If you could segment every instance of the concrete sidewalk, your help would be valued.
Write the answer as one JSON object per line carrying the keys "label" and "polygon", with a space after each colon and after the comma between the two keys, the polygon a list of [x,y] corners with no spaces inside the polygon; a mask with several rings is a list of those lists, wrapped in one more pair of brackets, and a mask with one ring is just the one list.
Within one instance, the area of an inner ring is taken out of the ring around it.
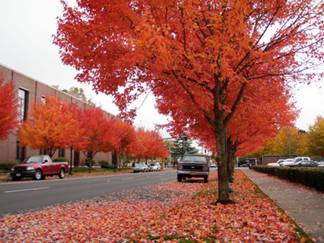
{"label": "concrete sidewalk", "polygon": [[247,169],[242,169],[243,172],[266,194],[277,203],[277,205],[281,208],[311,237],[318,242],[324,242],[324,193],[315,190],[296,183],[293,183],[273,176]]}

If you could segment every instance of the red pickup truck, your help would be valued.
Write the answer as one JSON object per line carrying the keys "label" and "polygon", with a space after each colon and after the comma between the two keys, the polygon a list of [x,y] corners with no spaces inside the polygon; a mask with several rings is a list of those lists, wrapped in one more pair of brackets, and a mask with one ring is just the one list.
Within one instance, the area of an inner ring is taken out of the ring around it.
{"label": "red pickup truck", "polygon": [[24,160],[23,162],[16,165],[12,168],[10,174],[13,180],[19,180],[23,177],[32,177],[37,180],[45,179],[46,176],[58,175],[62,180],[65,176],[65,174],[68,170],[68,162],[53,162],[50,157],[51,156],[45,155],[39,155],[35,156],[31,156]]}

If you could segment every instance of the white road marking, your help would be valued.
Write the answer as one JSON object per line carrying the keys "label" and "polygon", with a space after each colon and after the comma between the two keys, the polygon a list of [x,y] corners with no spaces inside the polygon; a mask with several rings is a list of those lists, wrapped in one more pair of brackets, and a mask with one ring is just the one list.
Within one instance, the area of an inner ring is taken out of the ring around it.
{"label": "white road marking", "polygon": [[29,191],[33,191],[42,190],[49,189],[49,187],[39,187],[35,188],[21,189],[6,191],[3,192],[5,193],[9,193],[20,192]]}

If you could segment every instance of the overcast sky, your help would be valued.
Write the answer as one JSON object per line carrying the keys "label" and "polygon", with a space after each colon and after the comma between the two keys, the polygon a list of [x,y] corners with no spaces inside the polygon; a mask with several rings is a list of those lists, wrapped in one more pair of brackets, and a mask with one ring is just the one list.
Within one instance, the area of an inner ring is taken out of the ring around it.
{"label": "overcast sky", "polygon": [[[62,88],[68,88],[72,86],[76,86],[84,88],[86,95],[108,112],[116,114],[117,109],[113,104],[111,98],[101,94],[96,94],[91,90],[91,86],[74,81],[75,71],[71,68],[63,65],[58,54],[58,48],[52,44],[52,36],[56,31],[56,17],[61,15],[61,8],[59,0],[0,0],[0,64],[7,66],[35,79],[50,85],[58,85]],[[324,116],[324,84],[321,89],[315,85],[304,85],[294,89],[295,98],[297,106],[300,110],[300,115],[295,125],[300,129],[308,130],[308,126],[312,124],[318,115]],[[160,124],[166,121],[166,118],[157,113],[154,107],[154,98],[149,96],[139,111],[135,123],[136,126],[140,126],[149,129],[154,129],[155,124]]]}

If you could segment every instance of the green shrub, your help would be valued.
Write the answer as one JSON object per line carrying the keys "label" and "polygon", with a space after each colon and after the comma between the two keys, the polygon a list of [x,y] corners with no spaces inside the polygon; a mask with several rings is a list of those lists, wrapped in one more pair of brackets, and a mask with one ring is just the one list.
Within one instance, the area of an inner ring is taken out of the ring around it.
{"label": "green shrub", "polygon": [[99,161],[99,164],[101,168],[105,168],[112,169],[115,167],[113,165],[109,164],[109,162],[104,160],[100,160],[102,161]]}
{"label": "green shrub", "polygon": [[91,158],[86,158],[85,161],[85,165],[90,168],[94,165],[95,161]]}
{"label": "green shrub", "polygon": [[322,168],[302,168],[282,167],[278,167],[258,166],[254,166],[253,169],[257,171],[273,175],[285,179],[295,182],[301,183],[307,186],[315,188],[321,191],[324,191],[324,169]]}
{"label": "green shrub", "polygon": [[18,163],[14,162],[5,162],[1,163],[0,161],[0,170],[3,171],[10,171],[11,168],[16,164]]}
{"label": "green shrub", "polygon": [[68,162],[69,160],[64,157],[60,157],[53,159],[53,162]]}

